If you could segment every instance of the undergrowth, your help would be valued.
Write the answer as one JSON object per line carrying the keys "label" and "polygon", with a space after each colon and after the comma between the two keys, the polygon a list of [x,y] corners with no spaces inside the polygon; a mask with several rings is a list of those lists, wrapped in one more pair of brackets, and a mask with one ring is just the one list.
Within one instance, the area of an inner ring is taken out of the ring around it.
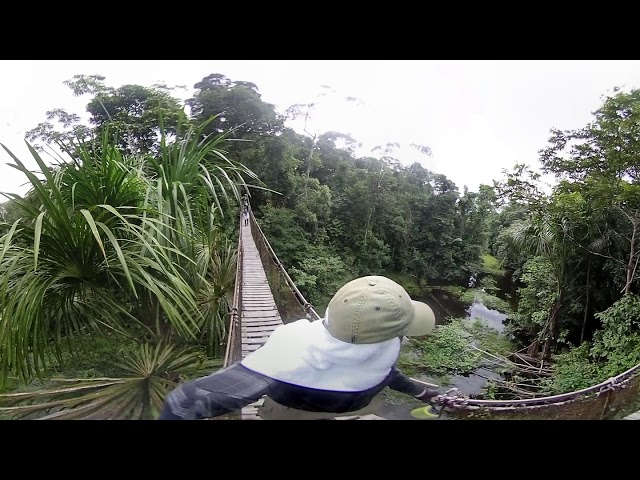
{"label": "undergrowth", "polygon": [[417,372],[436,377],[443,377],[451,375],[468,375],[485,363],[487,356],[477,349],[496,355],[506,356],[515,349],[509,339],[480,320],[471,321],[459,318],[447,323],[436,327],[432,334],[422,339],[413,339],[403,350],[399,364],[407,372]]}

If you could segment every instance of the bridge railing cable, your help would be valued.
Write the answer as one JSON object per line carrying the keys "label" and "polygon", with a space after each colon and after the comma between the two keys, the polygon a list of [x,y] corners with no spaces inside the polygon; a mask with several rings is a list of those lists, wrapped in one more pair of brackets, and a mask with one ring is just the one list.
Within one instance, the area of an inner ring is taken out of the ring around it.
{"label": "bridge railing cable", "polygon": [[452,416],[460,418],[515,419],[618,419],[640,409],[640,364],[629,369],[596,385],[582,389],[562,394],[523,400],[483,400],[466,398],[458,392],[442,395],[438,403]]}
{"label": "bridge railing cable", "polygon": [[311,304],[306,299],[302,293],[295,284],[289,275],[270,244],[255,217],[251,208],[249,210],[251,229],[252,235],[261,258],[275,301],[284,324],[303,318],[307,318],[313,321],[318,320],[320,317]]}
{"label": "bridge railing cable", "polygon": [[230,313],[229,326],[224,362],[225,367],[241,359],[241,322],[242,300],[242,275],[243,253],[241,227],[243,219],[241,210],[239,218],[238,238],[236,260],[236,269],[233,301]]}

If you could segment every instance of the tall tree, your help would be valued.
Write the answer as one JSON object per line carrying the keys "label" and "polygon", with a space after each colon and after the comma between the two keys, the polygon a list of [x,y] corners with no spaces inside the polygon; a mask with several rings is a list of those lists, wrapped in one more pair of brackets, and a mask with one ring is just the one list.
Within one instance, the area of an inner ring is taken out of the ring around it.
{"label": "tall tree", "polygon": [[250,82],[242,81],[234,81],[219,73],[215,73],[205,77],[194,85],[195,95],[186,102],[191,109],[191,116],[199,122],[203,122],[211,118],[216,117],[207,127],[205,133],[220,133],[231,130],[236,138],[246,138],[252,134],[263,135],[274,134],[282,129],[283,123],[281,116],[276,113],[274,106],[263,101],[256,85]]}
{"label": "tall tree", "polygon": [[640,141],[640,90],[625,92],[616,89],[616,93],[606,98],[601,106],[594,114],[594,120],[582,129],[562,131],[553,129],[549,147],[541,151],[541,159],[544,170],[568,181],[588,199],[606,212],[606,229],[625,245],[626,254],[622,258],[616,254],[608,256],[620,265],[620,273],[624,278],[620,293],[629,294],[637,283],[638,272],[640,232]]}
{"label": "tall tree", "polygon": [[[46,112],[47,119],[28,132],[26,136],[32,142],[41,141],[47,144],[62,144],[68,147],[79,140],[86,141],[94,140],[95,147],[101,146],[102,134],[107,131],[112,134],[118,147],[129,153],[135,154],[157,152],[162,131],[166,134],[174,134],[179,118],[183,112],[182,104],[169,93],[173,88],[159,85],[149,87],[137,85],[125,85],[118,88],[108,87],[105,83],[105,77],[100,75],[77,75],[63,83],[71,89],[74,96],[88,95],[90,99],[86,108],[89,115],[89,125],[82,123],[80,116],[58,108]],[[42,145],[37,144],[38,148],[42,149]],[[51,123],[55,120],[58,125]]]}

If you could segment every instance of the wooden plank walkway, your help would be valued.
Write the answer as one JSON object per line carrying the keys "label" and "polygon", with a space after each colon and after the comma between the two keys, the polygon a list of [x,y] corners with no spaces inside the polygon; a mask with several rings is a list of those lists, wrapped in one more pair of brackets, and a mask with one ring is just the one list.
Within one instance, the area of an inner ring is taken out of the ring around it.
{"label": "wooden plank walkway", "polygon": [[[251,226],[250,221],[248,226],[241,225],[243,256],[241,293],[242,297],[241,323],[242,359],[250,353],[256,350],[265,343],[269,336],[278,326],[283,324],[272,293],[255,243],[251,233]],[[241,420],[262,420],[257,414],[257,409],[263,403],[264,398],[242,409]]]}

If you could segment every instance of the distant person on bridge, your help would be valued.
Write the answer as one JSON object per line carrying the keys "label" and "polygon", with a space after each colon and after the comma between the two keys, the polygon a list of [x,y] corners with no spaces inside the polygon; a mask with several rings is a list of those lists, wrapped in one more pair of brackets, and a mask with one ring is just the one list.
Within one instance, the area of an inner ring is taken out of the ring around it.
{"label": "distant person on bridge", "polygon": [[368,276],[356,279],[343,286],[330,301],[323,319],[311,322],[303,319],[278,327],[263,346],[250,354],[241,361],[208,376],[181,384],[167,396],[159,420],[181,420],[211,418],[239,410],[266,395],[265,402],[257,413],[264,419],[287,419],[300,420],[332,419],[337,416],[354,415],[364,412],[378,394],[386,387],[415,397],[429,404],[440,392],[415,382],[400,372],[396,365],[403,336],[425,336],[435,327],[435,317],[431,308],[424,303],[412,300],[402,286],[383,276]]}
{"label": "distant person on bridge", "polygon": [[249,212],[249,204],[248,195],[244,194],[242,197],[243,212],[244,226],[248,226]]}

